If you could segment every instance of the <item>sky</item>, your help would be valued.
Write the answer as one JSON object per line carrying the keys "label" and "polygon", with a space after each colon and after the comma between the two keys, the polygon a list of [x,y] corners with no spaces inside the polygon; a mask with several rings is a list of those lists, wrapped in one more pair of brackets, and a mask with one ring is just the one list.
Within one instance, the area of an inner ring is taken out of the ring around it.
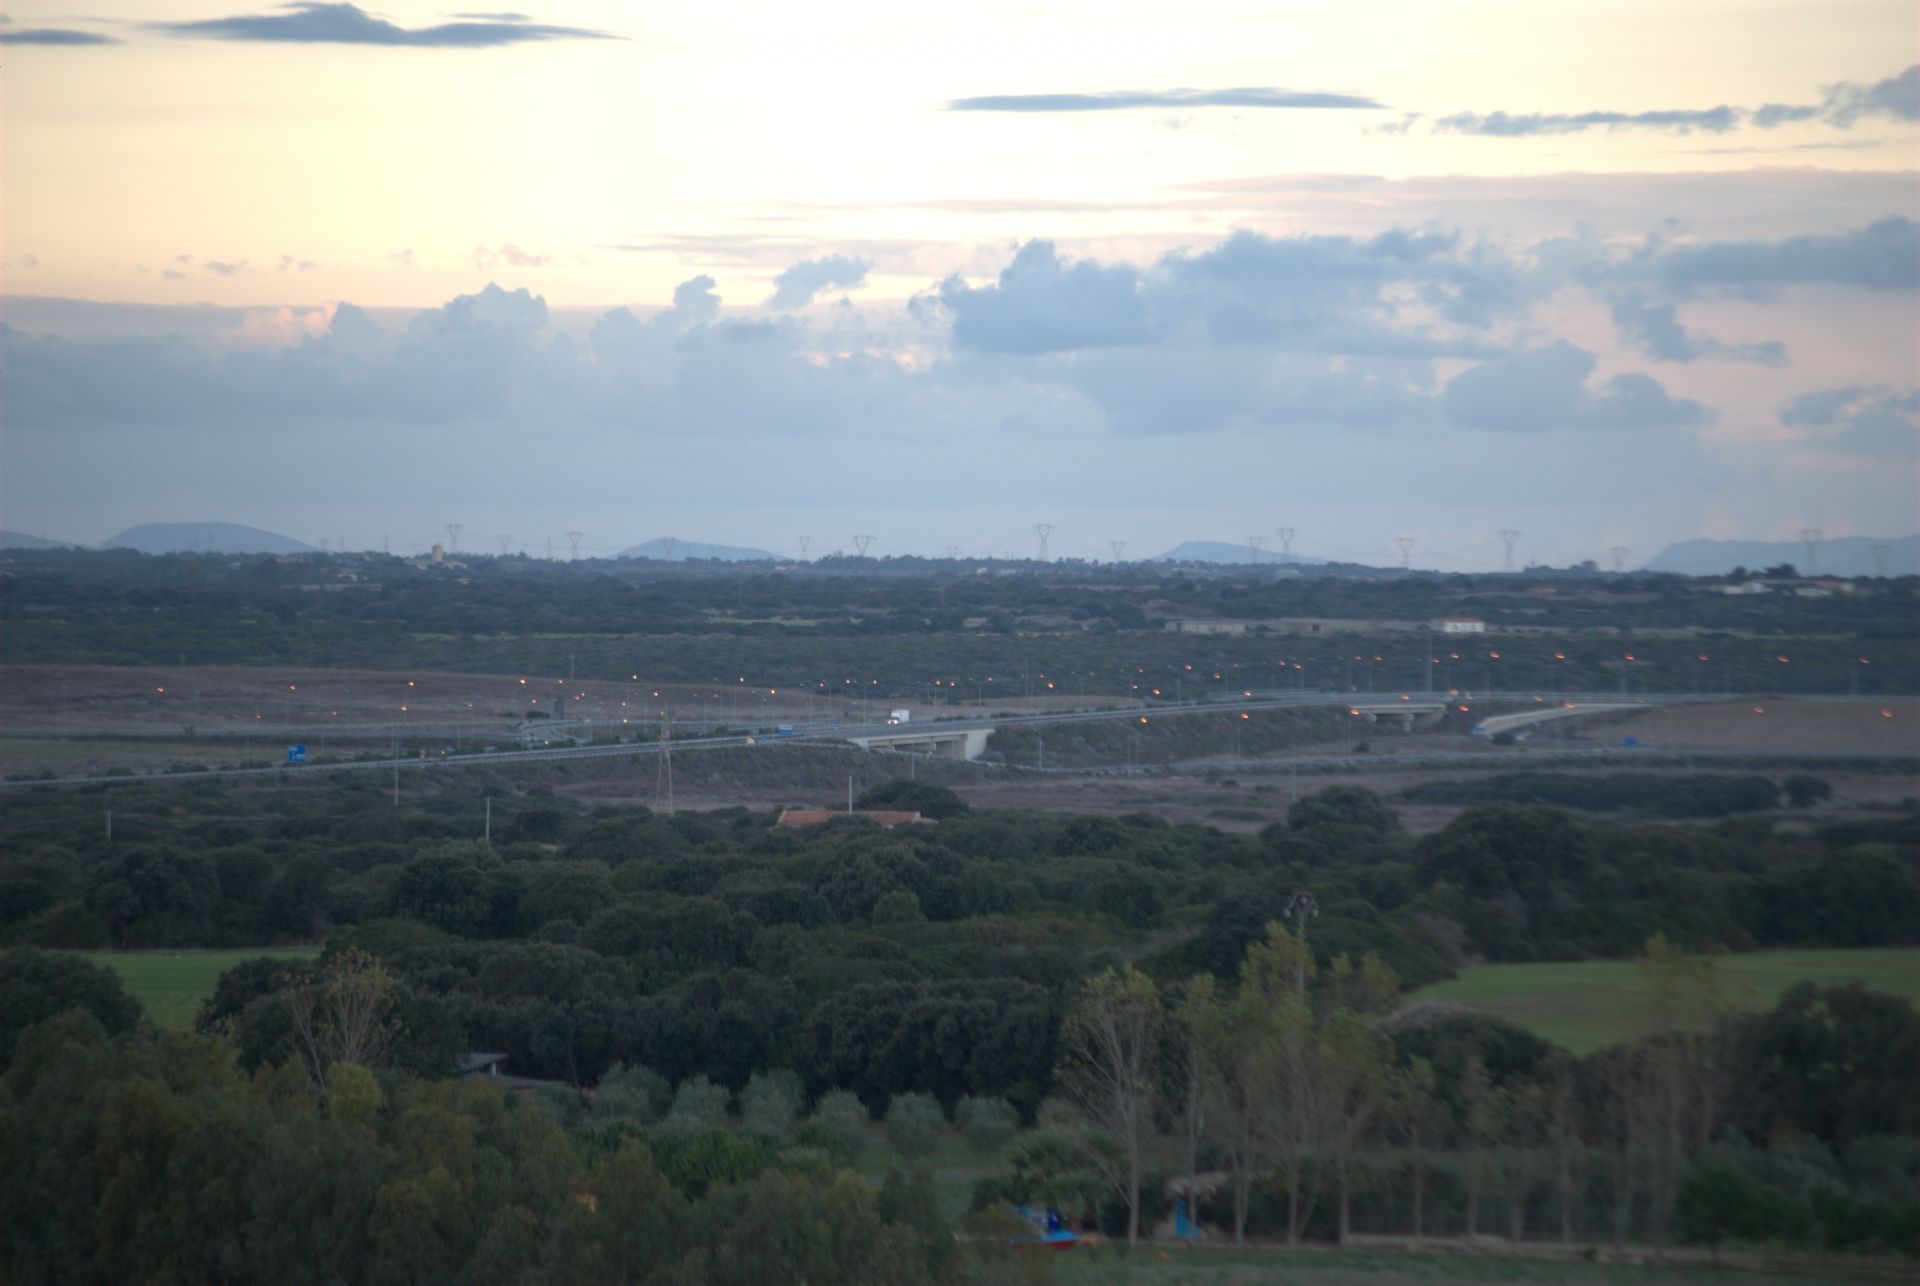
{"label": "sky", "polygon": [[15,0],[0,27],[0,527],[91,544],[139,522],[229,520],[329,544],[410,551],[460,525],[471,548],[615,552],[659,535],[819,555],[871,534],[874,554],[1032,555],[1043,522],[1056,558],[1148,557],[1184,540],[1291,542],[1296,554],[1389,564],[1409,537],[1416,565],[1479,571],[1502,566],[1506,528],[1526,561],[1647,560],[1675,539],[1909,535],[1920,526],[1920,26],[1907,0],[1716,0],[1293,4],[816,4],[542,2],[518,11],[233,0]]}

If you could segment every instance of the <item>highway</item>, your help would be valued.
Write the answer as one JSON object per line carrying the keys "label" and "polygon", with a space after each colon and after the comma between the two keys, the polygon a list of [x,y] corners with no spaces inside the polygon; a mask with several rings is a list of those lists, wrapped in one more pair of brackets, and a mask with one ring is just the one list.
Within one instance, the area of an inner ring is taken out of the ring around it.
{"label": "highway", "polygon": [[[825,721],[792,725],[792,736],[774,735],[772,728],[750,734],[675,737],[671,743],[677,752],[753,747],[772,749],[844,744],[853,738],[898,736],[921,732],[938,736],[968,731],[1115,720],[1133,722],[1213,714],[1299,709],[1435,708],[1454,701],[1445,693],[1270,692],[1201,701],[985,717],[924,719],[900,726],[882,721],[840,725]],[[660,742],[647,741],[312,762],[299,765],[282,764],[72,775],[0,781],[0,788],[214,777],[285,776],[319,773],[559,762],[660,753]],[[1459,698],[1504,705],[1556,702],[1621,704],[1617,693],[1499,694]],[[1633,704],[1659,705],[1734,700],[1785,699],[1882,702],[1890,698],[1718,696],[1654,694],[1627,698]],[[1355,762],[1354,756],[1299,757],[1301,767]],[[1734,751],[1724,757],[1763,757],[1766,752]],[[556,725],[539,730],[558,734],[571,725]],[[1085,774],[1102,771],[1077,768],[1058,771]],[[1722,757],[1716,752],[1696,752],[1696,757]],[[1484,752],[1471,755],[1477,763],[1487,760]],[[1257,762],[1275,764],[1297,761],[1272,759]],[[1378,755],[1371,762],[1387,761],[1392,756]],[[417,739],[425,728],[410,732]],[[596,731],[612,726],[599,722]],[[16,735],[0,728],[0,736]]]}

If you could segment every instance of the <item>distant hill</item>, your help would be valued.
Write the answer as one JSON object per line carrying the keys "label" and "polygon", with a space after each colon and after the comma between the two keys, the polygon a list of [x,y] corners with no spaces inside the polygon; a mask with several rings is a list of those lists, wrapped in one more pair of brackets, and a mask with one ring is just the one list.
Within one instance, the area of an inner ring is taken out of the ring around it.
{"label": "distant hill", "polygon": [[1887,576],[1920,575],[1920,535],[1893,538],[1847,537],[1819,541],[1815,565],[1810,566],[1805,543],[1797,542],[1728,541],[1701,539],[1672,543],[1646,564],[1644,570],[1702,576],[1721,576],[1740,566],[1754,571],[1787,563],[1801,573],[1850,577],[1878,575],[1875,546],[1884,547]]}
{"label": "distant hill", "polygon": [[740,561],[777,561],[781,556],[762,549],[706,543],[669,538],[656,538],[624,550],[614,556],[620,558],[643,558],[665,561],[703,560]]}
{"label": "distant hill", "polygon": [[0,530],[0,549],[44,549],[81,548],[71,543],[51,540],[29,534]]}
{"label": "distant hill", "polygon": [[1187,541],[1150,560],[1156,562],[1193,562],[1225,564],[1298,565],[1322,566],[1327,560],[1298,556],[1283,558],[1278,551],[1270,549],[1257,550],[1247,545],[1207,541]]}
{"label": "distant hill", "polygon": [[103,549],[124,548],[150,554],[189,552],[231,554],[287,554],[317,552],[313,546],[279,534],[243,525],[215,522],[143,524],[126,530],[101,544]]}

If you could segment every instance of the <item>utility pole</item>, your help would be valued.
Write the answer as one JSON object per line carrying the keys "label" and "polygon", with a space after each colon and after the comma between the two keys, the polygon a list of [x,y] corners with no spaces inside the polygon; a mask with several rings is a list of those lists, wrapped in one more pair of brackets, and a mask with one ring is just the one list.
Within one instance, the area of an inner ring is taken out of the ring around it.
{"label": "utility pole", "polygon": [[1624,563],[1630,549],[1625,546],[1612,546],[1609,551],[1614,563],[1614,571],[1621,574],[1624,570]]}
{"label": "utility pole", "polygon": [[674,793],[671,751],[672,729],[672,716],[670,708],[662,707],[660,721],[660,749],[656,775],[656,802],[664,799],[668,815],[672,816],[674,812]]}
{"label": "utility pole", "polygon": [[1516,544],[1521,534],[1518,530],[1510,529],[1503,529],[1498,533],[1505,547],[1504,571],[1510,574],[1516,571],[1514,552]]}
{"label": "utility pole", "polygon": [[584,533],[574,530],[570,530],[566,534],[571,546],[570,561],[577,560],[579,551],[580,543],[584,537]]}
{"label": "utility pole", "polygon": [[1048,539],[1054,528],[1051,523],[1036,523],[1033,529],[1038,538],[1039,562],[1044,563],[1048,562]]}
{"label": "utility pole", "polygon": [[1113,540],[1108,543],[1113,555],[1113,561],[1117,564],[1124,561],[1123,557],[1127,542],[1123,540]]}
{"label": "utility pole", "polygon": [[1281,542],[1282,552],[1282,563],[1291,562],[1291,545],[1297,533],[1296,529],[1290,526],[1283,526],[1275,529]]}
{"label": "utility pole", "polygon": [[458,553],[458,538],[463,529],[461,523],[453,522],[445,524],[445,529],[449,537],[449,552]]}
{"label": "utility pole", "polygon": [[1259,566],[1263,537],[1257,534],[1248,536],[1246,540],[1252,551],[1252,561],[1255,566]]}
{"label": "utility pole", "polygon": [[1818,546],[1824,535],[1823,530],[1810,528],[1801,530],[1800,537],[1807,549],[1807,567],[1805,575],[1818,575]]}
{"label": "utility pole", "polygon": [[865,558],[870,547],[875,543],[876,537],[870,534],[857,534],[850,537],[856,549],[858,557]]}
{"label": "utility pole", "polygon": [[797,542],[800,552],[802,561],[807,561],[812,540],[811,535],[802,535],[797,538]]}
{"label": "utility pole", "polygon": [[1397,537],[1395,542],[1400,552],[1402,571],[1410,570],[1410,557],[1411,551],[1415,544],[1415,537]]}

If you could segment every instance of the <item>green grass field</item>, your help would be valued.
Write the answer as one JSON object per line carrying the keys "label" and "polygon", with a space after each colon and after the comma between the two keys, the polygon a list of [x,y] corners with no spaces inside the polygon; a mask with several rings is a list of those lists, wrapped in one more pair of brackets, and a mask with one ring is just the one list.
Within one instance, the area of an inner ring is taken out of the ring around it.
{"label": "green grass field", "polygon": [[[1466,968],[1458,978],[1432,985],[1412,994],[1407,1002],[1440,1001],[1462,1004],[1516,1023],[1580,1055],[1645,1034],[1650,997],[1647,981],[1631,961],[1495,965]],[[1831,985],[1859,977],[1869,988],[1920,1003],[1920,948],[1848,950],[1783,950],[1716,956],[1715,971],[1725,1004],[1742,1012],[1768,1009],[1789,986],[1802,980]]]}
{"label": "green grass field", "polygon": [[312,959],[318,955],[317,948],[256,948],[232,950],[198,950],[83,953],[88,961],[115,971],[131,994],[143,1004],[154,1021],[163,1028],[183,1031],[191,1028],[201,1003],[211,996],[220,974],[240,961],[264,956],[285,959]]}
{"label": "green grass field", "polygon": [[1144,1246],[1130,1256],[1120,1247],[1060,1252],[1053,1259],[1060,1286],[1253,1286],[1271,1283],[1310,1283],[1314,1286],[1404,1286],[1481,1282],[1563,1284],[1567,1286],[1712,1286],[1719,1283],[1755,1282],[1773,1286],[1809,1286],[1841,1280],[1831,1270],[1774,1273],[1704,1264],[1634,1265],[1492,1253],[1379,1251],[1190,1249]]}

